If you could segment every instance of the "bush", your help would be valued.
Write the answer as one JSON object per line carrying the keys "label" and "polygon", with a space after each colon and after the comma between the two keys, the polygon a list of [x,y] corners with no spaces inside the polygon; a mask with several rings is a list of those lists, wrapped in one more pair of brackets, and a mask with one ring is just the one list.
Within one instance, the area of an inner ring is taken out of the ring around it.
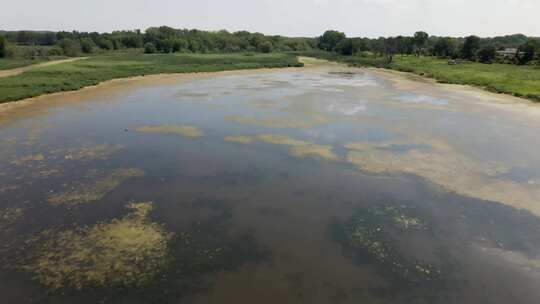
{"label": "bush", "polygon": [[149,42],[144,45],[144,49],[146,54],[152,54],[157,52],[156,46],[152,43]]}
{"label": "bush", "polygon": [[61,56],[65,53],[63,53],[63,49],[60,46],[56,45],[57,46],[54,46],[47,51],[47,56]]}

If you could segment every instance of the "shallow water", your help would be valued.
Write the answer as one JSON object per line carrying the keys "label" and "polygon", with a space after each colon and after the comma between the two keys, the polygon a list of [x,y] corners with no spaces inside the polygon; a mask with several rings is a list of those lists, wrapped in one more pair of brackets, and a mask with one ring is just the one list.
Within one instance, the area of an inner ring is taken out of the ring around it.
{"label": "shallow water", "polygon": [[381,72],[332,66],[312,68],[208,75],[100,89],[91,94],[58,96],[6,112],[0,119],[0,293],[6,303],[380,303],[538,303],[540,296],[540,122],[537,107],[500,102],[501,97],[470,90],[421,82]]}

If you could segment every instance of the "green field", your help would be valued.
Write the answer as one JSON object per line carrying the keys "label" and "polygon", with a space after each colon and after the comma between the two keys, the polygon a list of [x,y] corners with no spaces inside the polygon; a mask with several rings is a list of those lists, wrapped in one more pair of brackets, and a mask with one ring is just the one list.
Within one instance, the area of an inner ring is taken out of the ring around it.
{"label": "green field", "polygon": [[288,67],[303,66],[298,61],[295,55],[289,54],[243,54],[154,54],[150,55],[142,54],[128,54],[94,57],[79,61],[32,69],[20,75],[0,78],[0,102],[8,102],[55,92],[76,90],[88,86],[95,85],[101,82],[117,78],[164,73],[212,72],[228,70]]}
{"label": "green field", "polygon": [[386,68],[412,73],[428,77],[433,78],[442,83],[460,84],[476,86],[493,92],[509,94],[516,96],[527,98],[534,101],[540,101],[540,67],[536,66],[522,66],[506,64],[491,64],[469,63],[454,65],[449,65],[447,59],[439,59],[435,57],[398,56],[397,54],[391,64],[385,64],[381,57],[367,56],[368,57],[354,56],[343,56],[335,54],[318,52],[304,55],[346,63],[353,66],[368,66]]}

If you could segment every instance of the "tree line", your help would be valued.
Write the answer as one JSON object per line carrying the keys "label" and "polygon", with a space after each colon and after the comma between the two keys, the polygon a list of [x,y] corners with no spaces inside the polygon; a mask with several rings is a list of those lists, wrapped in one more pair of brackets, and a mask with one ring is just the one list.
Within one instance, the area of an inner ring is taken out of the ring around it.
{"label": "tree line", "polygon": [[126,49],[140,49],[147,53],[161,53],[184,52],[197,53],[268,52],[292,52],[319,51],[333,52],[348,56],[354,55],[367,56],[371,55],[383,57],[387,62],[391,62],[395,55],[435,56],[443,58],[461,59],[486,63],[496,62],[522,64],[540,61],[540,38],[527,37],[520,34],[490,38],[483,38],[472,36],[462,38],[429,36],[426,32],[420,31],[410,36],[404,36],[372,38],[349,38],[342,32],[331,30],[316,38],[293,38],[281,36],[272,36],[244,31],[233,32],[223,31],[205,31],[193,29],[176,29],[165,26],[149,28],[143,32],[139,30],[129,31],[117,31],[110,33],[84,32],[9,31],[0,31],[0,57],[19,56],[31,58],[41,56],[72,56]]}

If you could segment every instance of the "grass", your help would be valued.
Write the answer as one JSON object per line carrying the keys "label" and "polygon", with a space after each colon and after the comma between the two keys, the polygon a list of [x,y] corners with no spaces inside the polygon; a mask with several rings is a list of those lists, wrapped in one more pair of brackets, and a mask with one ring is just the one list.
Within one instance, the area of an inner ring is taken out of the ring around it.
{"label": "grass", "polygon": [[39,63],[45,61],[43,60],[35,60],[19,58],[0,58],[0,70],[4,70],[18,68],[30,65]]}
{"label": "grass", "polygon": [[470,85],[482,88],[492,92],[509,94],[515,96],[527,98],[534,101],[540,102],[540,67],[536,66],[522,66],[506,64],[489,64],[473,63],[453,65],[449,65],[447,59],[440,59],[433,57],[425,57],[405,56],[402,58],[398,55],[394,57],[394,61],[390,64],[385,64],[380,57],[343,56],[335,54],[325,53],[313,53],[304,55],[335,61],[342,62],[354,66],[367,66],[387,68],[400,71],[412,73],[427,77],[433,78],[442,83]]}
{"label": "grass", "polygon": [[294,54],[245,54],[240,54],[143,54],[128,54],[93,57],[85,60],[32,69],[16,76],[0,78],[0,103],[18,100],[50,93],[76,90],[112,79],[163,73],[212,72],[230,70],[302,66]]}

